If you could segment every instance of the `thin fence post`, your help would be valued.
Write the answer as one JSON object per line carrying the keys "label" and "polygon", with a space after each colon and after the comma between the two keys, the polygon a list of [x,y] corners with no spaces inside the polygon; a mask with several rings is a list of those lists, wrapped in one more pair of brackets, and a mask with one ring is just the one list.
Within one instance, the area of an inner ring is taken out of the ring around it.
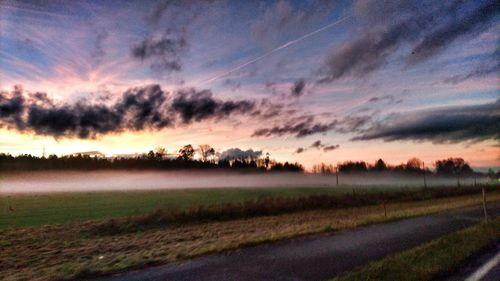
{"label": "thin fence post", "polygon": [[482,192],[483,204],[483,208],[485,219],[486,224],[488,221],[487,211],[486,206],[486,192],[484,187],[482,187]]}
{"label": "thin fence post", "polygon": [[386,202],[384,199],[383,203],[384,211],[384,217],[387,218],[387,211],[386,206]]}
{"label": "thin fence post", "polygon": [[426,163],[422,162],[423,166],[423,172],[424,186],[425,190],[427,188],[426,177],[425,164]]}
{"label": "thin fence post", "polygon": [[337,166],[336,168],[336,184],[338,187],[339,183],[339,174],[338,176],[339,170]]}

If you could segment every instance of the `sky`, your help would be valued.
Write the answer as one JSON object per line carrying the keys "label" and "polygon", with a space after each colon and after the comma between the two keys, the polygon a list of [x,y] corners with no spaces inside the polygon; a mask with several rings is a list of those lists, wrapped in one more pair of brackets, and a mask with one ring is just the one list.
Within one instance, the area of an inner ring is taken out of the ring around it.
{"label": "sky", "polygon": [[415,156],[429,163],[448,157],[462,157],[474,167],[500,167],[500,9],[498,1],[394,1],[390,0],[340,1],[234,1],[212,0],[184,1],[22,1],[0,0],[0,152],[16,155],[23,153],[60,155],[85,151],[100,151],[108,155],[146,152],[160,145],[172,154],[185,144],[211,144],[219,153],[234,148],[269,153],[273,159],[302,163],[307,169],[318,162],[335,163],[351,160],[375,161],[380,158],[397,165]]}

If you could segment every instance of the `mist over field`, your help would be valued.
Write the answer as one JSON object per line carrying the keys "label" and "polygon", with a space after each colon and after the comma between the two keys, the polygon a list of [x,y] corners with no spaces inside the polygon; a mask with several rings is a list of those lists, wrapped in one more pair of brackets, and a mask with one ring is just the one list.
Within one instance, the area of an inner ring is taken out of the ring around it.
{"label": "mist over field", "polygon": [[[424,183],[422,175],[356,174],[339,174],[339,183],[337,187],[335,175],[306,174],[294,173],[269,173],[265,174],[249,173],[224,172],[184,171],[167,172],[155,171],[102,171],[80,172],[73,171],[59,172],[14,172],[0,176],[0,193],[6,194],[15,193],[66,192],[150,190],[188,189],[193,188],[257,188],[280,187],[320,187],[345,188],[368,187],[423,187]],[[457,185],[457,177],[442,177],[427,175],[427,186],[450,186]],[[460,185],[474,184],[474,178],[460,178]],[[487,178],[476,178],[477,183],[486,182]]]}

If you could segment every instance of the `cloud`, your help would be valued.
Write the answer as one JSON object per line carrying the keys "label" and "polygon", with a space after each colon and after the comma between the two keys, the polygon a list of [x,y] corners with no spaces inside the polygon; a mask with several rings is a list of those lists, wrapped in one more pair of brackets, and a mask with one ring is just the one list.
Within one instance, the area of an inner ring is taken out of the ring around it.
{"label": "cloud", "polygon": [[179,71],[182,69],[180,56],[187,48],[187,41],[183,32],[178,34],[171,32],[165,32],[161,37],[150,37],[146,38],[139,43],[133,46],[131,50],[131,54],[133,58],[143,61],[148,61],[152,70],[156,72],[163,73],[161,72],[167,73],[175,71]]}
{"label": "cloud", "polygon": [[296,97],[302,96],[305,92],[305,88],[306,84],[304,79],[300,79],[296,81],[295,80],[294,84],[291,89],[291,96],[295,96]]}
{"label": "cloud", "polygon": [[305,149],[301,147],[297,148],[298,149],[294,152],[297,154],[303,153],[306,149]]}
{"label": "cloud", "polygon": [[357,1],[354,5],[355,13],[366,31],[361,32],[340,46],[335,46],[328,54],[324,64],[319,69],[319,83],[330,82],[345,77],[362,77],[384,66],[387,62],[388,58],[394,54],[399,47],[409,45],[412,50],[406,59],[408,65],[412,65],[429,59],[438,54],[458,39],[468,36],[473,36],[487,29],[498,12],[498,3],[492,0],[470,3],[466,1],[434,1],[430,0],[416,1],[383,1],[370,0],[366,1]]}
{"label": "cloud", "polygon": [[307,2],[303,2],[299,5],[290,1],[281,0],[273,3],[272,5],[267,6],[262,14],[251,26],[252,35],[265,47],[270,48],[274,47],[277,43],[278,38],[277,34],[284,34],[298,30],[309,24],[317,22],[323,19],[330,14],[336,4],[336,1],[327,0]]}
{"label": "cloud", "polygon": [[125,124],[125,128],[131,128],[135,130],[154,129],[161,129],[172,125],[175,117],[170,114],[167,109],[170,106],[166,103],[170,93],[163,91],[159,85],[149,85],[151,86],[133,88],[126,91],[119,102],[113,106],[114,110],[121,116],[128,116],[127,124]]}
{"label": "cloud", "polygon": [[294,135],[299,138],[319,133],[324,133],[332,129],[336,126],[337,122],[335,121],[328,123],[315,122],[313,117],[306,117],[304,118],[299,118],[299,120],[293,120],[286,123],[282,126],[276,126],[269,128],[262,128],[255,131],[252,135],[252,137],[268,137],[273,136]]}
{"label": "cloud", "polygon": [[[325,152],[328,152],[336,149],[339,148],[339,145],[330,145],[322,143],[321,140],[317,140],[311,144],[309,148],[321,149]],[[298,147],[295,153],[299,154],[304,152],[308,149],[302,147]]]}
{"label": "cloud", "polygon": [[373,119],[371,115],[348,115],[341,119],[324,122],[316,122],[314,116],[304,115],[292,119],[281,125],[267,128],[261,128],[254,131],[251,137],[269,137],[276,136],[293,135],[298,138],[306,137],[306,136],[333,131],[344,134],[349,133],[353,133],[362,131],[371,123]]}
{"label": "cloud", "polygon": [[227,150],[226,150],[221,153],[219,158],[225,160],[246,159],[255,159],[259,158],[262,154],[262,150],[257,150],[249,149],[245,151],[240,149],[241,148],[232,148]]}
{"label": "cloud", "polygon": [[74,104],[59,104],[50,99],[45,93],[25,93],[21,87],[17,86],[10,92],[2,92],[0,96],[0,126],[21,132],[30,132],[40,135],[46,135],[58,138],[62,137],[86,139],[128,131],[159,130],[165,128],[193,122],[199,122],[209,119],[218,119],[232,115],[250,113],[254,106],[254,102],[245,100],[231,101],[225,101],[213,98],[212,93],[208,90],[197,91],[193,89],[182,90],[171,93],[163,91],[159,85],[150,85],[142,87],[131,88],[124,92],[118,100],[111,104],[97,103],[92,103],[81,101]]}
{"label": "cloud", "polygon": [[98,32],[95,38],[93,49],[91,53],[91,56],[93,61],[95,65],[97,65],[101,63],[103,57],[107,54],[104,48],[104,44],[106,40],[109,36],[109,33],[105,30],[103,30]]}
{"label": "cloud", "polygon": [[401,141],[405,140],[422,141],[430,141],[434,143],[456,143],[470,141],[475,142],[489,139],[500,140],[500,99],[495,102],[481,105],[461,106],[456,106],[417,111],[397,114],[390,117],[383,123],[374,124],[371,128],[366,130],[360,135],[351,140],[367,140],[382,139],[385,141]]}
{"label": "cloud", "polygon": [[183,122],[187,124],[193,121],[201,121],[210,118],[221,118],[226,117],[233,113],[238,113],[243,114],[251,112],[255,107],[255,103],[247,100],[237,101],[221,101],[212,97],[212,92],[209,90],[196,91],[195,89],[188,89],[179,91],[173,101],[171,107],[172,111],[179,114]]}
{"label": "cloud", "polygon": [[337,143],[337,145],[329,145],[324,147],[323,150],[325,152],[327,152],[335,150],[339,148],[340,147]]}
{"label": "cloud", "polygon": [[368,100],[368,102],[378,102],[386,100],[390,102],[394,101],[395,97],[391,95],[384,95],[386,96],[377,97],[373,97]]}
{"label": "cloud", "polygon": [[233,80],[228,78],[229,79],[224,80],[223,85],[229,87],[233,92],[241,88],[242,83],[238,81]]}
{"label": "cloud", "polygon": [[451,76],[443,80],[444,83],[457,84],[472,78],[485,77],[489,75],[496,74],[500,72],[500,46],[497,46],[496,50],[489,55],[489,60],[483,63],[475,69],[465,74]]}
{"label": "cloud", "polygon": [[[24,109],[25,99],[22,94],[23,89],[19,86],[15,86],[13,91],[11,93],[7,92],[0,92],[0,120],[6,120],[7,128],[23,128],[24,124],[22,118],[22,113]],[[0,128],[2,124],[0,121]]]}
{"label": "cloud", "polygon": [[484,77],[493,74],[498,74],[500,71],[500,63],[498,64],[493,66],[485,67],[480,67],[466,74],[462,75],[455,75],[447,78],[443,80],[443,82],[451,84],[457,84],[470,79],[473,78]]}
{"label": "cloud", "polygon": [[412,49],[412,55],[408,58],[408,62],[411,64],[417,63],[425,60],[433,56],[441,51],[454,41],[459,38],[466,35],[471,36],[484,30],[489,26],[490,22],[498,13],[500,8],[500,4],[496,1],[487,1],[485,4],[480,6],[476,9],[462,17],[448,23],[444,24],[435,30],[425,35],[423,39]]}
{"label": "cloud", "polygon": [[322,141],[318,140],[316,141],[312,144],[311,145],[310,147],[312,148],[316,148],[319,149],[323,147],[324,145],[320,142]]}
{"label": "cloud", "polygon": [[158,3],[152,8],[150,13],[145,20],[152,25],[156,25],[161,22],[163,25],[162,19],[168,19],[168,24],[176,23],[177,24],[186,24],[191,21],[200,14],[200,12],[206,11],[212,4],[224,1],[212,0],[184,1],[167,0],[163,0],[155,2]]}

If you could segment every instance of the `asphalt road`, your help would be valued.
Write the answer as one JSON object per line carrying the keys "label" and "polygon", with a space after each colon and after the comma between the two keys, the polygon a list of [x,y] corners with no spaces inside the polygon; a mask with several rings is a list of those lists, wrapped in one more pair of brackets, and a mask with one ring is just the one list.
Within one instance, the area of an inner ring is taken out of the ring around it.
{"label": "asphalt road", "polygon": [[[488,249],[469,258],[467,263],[458,270],[450,275],[441,279],[444,281],[479,281],[496,281],[500,280],[500,262],[494,262],[497,261],[497,256],[500,255],[500,240],[497,243]],[[492,267],[488,266],[489,263],[492,263]],[[485,266],[487,268],[485,272],[484,270]]]}
{"label": "asphalt road", "polygon": [[[212,280],[216,281],[233,280],[327,280],[341,273],[368,262],[382,258],[392,253],[396,253],[474,224],[480,221],[483,217],[482,209],[478,208],[449,212],[358,228],[348,231],[308,237],[278,242],[195,258],[191,260],[117,274],[95,280],[119,280],[123,281],[144,280]],[[500,203],[489,206],[488,210],[491,218],[500,216]]]}

